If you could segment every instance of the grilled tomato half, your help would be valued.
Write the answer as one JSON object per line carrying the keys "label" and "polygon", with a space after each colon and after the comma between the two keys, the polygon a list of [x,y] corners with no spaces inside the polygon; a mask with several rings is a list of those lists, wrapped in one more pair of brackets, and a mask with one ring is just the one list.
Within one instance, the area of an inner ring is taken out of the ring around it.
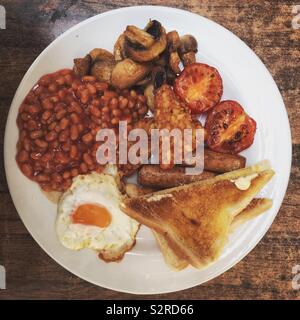
{"label": "grilled tomato half", "polygon": [[203,64],[199,63],[195,63],[190,65],[186,66],[182,72],[175,81],[174,88],[175,92],[188,106],[193,114],[200,114],[205,112],[209,110],[215,106],[220,100],[223,92],[223,88],[222,79],[218,71],[213,67]]}
{"label": "grilled tomato half", "polygon": [[245,112],[242,106],[237,101],[226,100],[228,101],[223,101],[213,108],[208,115],[206,120],[205,127],[207,134],[206,143],[210,149],[218,152],[235,154],[238,153],[252,145],[256,129],[256,122],[249,116]]}

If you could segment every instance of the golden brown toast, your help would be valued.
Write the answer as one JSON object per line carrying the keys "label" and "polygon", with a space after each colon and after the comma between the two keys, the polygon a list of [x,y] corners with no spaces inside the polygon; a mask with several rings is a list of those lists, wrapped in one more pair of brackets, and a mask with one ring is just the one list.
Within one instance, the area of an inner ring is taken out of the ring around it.
{"label": "golden brown toast", "polygon": [[[173,250],[170,245],[168,240],[164,236],[163,234],[158,233],[152,229],[152,231],[156,239],[161,251],[165,261],[168,266],[175,271],[179,271],[185,269],[189,264],[182,252]],[[272,200],[267,198],[254,198],[250,203],[245,209],[234,218],[230,226],[230,232],[234,232],[240,225],[258,216],[268,210],[272,205]],[[143,195],[148,194],[156,190],[135,185],[136,184],[126,184],[126,194],[130,197],[135,197]]]}
{"label": "golden brown toast", "polygon": [[[239,214],[234,218],[230,226],[230,232],[233,232],[237,227],[246,222],[254,218],[268,210],[272,205],[272,200],[265,198],[257,198],[252,200],[248,206]],[[152,230],[155,237],[158,243],[162,253],[165,261],[167,265],[175,271],[179,271],[187,267],[188,267],[189,263],[181,252],[173,250],[169,243],[162,234],[157,233],[157,232]]]}
{"label": "golden brown toast", "polygon": [[[256,165],[214,177],[214,178],[178,187],[169,189],[138,197],[124,200],[122,208],[128,215],[157,232],[162,234],[172,249],[186,256],[187,262],[197,268],[201,268],[216,260],[220,255],[227,241],[230,226],[234,217],[240,213],[251,201],[267,182],[272,178],[274,171],[270,170],[268,162],[262,162]],[[241,190],[248,182],[244,177],[252,178],[247,189]]]}

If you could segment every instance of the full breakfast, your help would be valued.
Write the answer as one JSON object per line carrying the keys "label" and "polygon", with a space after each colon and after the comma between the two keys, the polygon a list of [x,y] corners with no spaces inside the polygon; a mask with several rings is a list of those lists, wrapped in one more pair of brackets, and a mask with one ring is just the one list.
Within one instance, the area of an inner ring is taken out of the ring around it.
{"label": "full breakfast", "polygon": [[[73,68],[60,70],[42,76],[28,93],[20,106],[17,118],[19,137],[16,148],[16,161],[22,173],[37,184],[50,200],[53,193],[58,194],[57,207],[56,232],[60,243],[70,250],[93,249],[104,262],[121,261],[126,253],[134,247],[141,224],[151,229],[167,265],[174,270],[178,271],[190,266],[201,269],[216,261],[222,253],[231,233],[242,224],[266,212],[272,205],[272,199],[255,197],[275,174],[267,160],[259,161],[255,165],[246,166],[247,158],[239,153],[251,147],[254,141],[257,123],[236,100],[223,100],[223,79],[217,68],[197,61],[198,41],[191,35],[181,35],[175,30],[167,32],[159,21],[151,19],[143,29],[132,25],[127,26],[117,39],[112,52],[102,48],[95,48],[82,57],[75,58]],[[180,135],[168,136],[169,148],[163,148],[167,140],[165,135],[159,135],[157,157],[153,150],[153,132],[176,132]],[[187,170],[197,167],[198,163],[202,164],[203,171],[189,174]],[[139,130],[143,131],[146,140],[132,139]],[[125,151],[127,160],[134,154],[136,161],[124,161],[121,155]],[[190,132],[191,143],[187,143],[184,132]],[[131,177],[136,177],[136,183],[128,182]],[[114,144],[107,138],[112,135]],[[125,132],[120,129],[125,122]]]}

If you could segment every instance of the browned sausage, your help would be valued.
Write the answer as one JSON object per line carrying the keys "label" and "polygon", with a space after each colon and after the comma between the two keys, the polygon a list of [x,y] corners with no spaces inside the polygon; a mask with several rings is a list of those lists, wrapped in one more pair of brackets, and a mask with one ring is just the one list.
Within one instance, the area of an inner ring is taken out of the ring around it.
{"label": "browned sausage", "polygon": [[207,179],[215,176],[215,174],[211,172],[205,171],[203,173],[196,175],[189,175],[185,174],[185,168],[176,166],[168,170],[164,170],[159,167],[159,165],[144,165],[139,172],[138,177],[138,181],[141,185],[149,187],[158,188],[168,188],[175,187],[181,185],[190,183],[201,180]]}
{"label": "browned sausage", "polygon": [[[246,158],[240,155],[225,154],[209,150],[210,149],[205,149],[204,154],[204,170],[220,173],[228,172],[242,168],[244,168],[246,163]],[[191,163],[192,166],[195,163]],[[188,164],[183,164],[186,165]]]}

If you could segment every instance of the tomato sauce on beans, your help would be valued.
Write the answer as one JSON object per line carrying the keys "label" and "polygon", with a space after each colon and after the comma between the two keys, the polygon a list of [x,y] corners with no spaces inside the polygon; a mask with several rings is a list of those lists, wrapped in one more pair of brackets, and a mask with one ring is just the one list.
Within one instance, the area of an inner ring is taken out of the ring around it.
{"label": "tomato sauce on beans", "polygon": [[92,76],[77,77],[71,69],[64,69],[54,73],[43,76],[27,95],[20,107],[17,119],[17,123],[19,130],[19,139],[17,145],[17,153],[16,160],[22,172],[30,179],[36,181],[44,191],[65,191],[71,185],[73,177],[93,171],[101,172],[103,168],[96,161],[96,151],[99,145],[95,139],[97,132],[103,128],[116,128],[120,120],[127,120],[129,130],[135,122],[144,117],[148,110],[146,103],[146,97],[133,90],[125,90],[119,91],[109,88],[108,84],[98,81]]}

